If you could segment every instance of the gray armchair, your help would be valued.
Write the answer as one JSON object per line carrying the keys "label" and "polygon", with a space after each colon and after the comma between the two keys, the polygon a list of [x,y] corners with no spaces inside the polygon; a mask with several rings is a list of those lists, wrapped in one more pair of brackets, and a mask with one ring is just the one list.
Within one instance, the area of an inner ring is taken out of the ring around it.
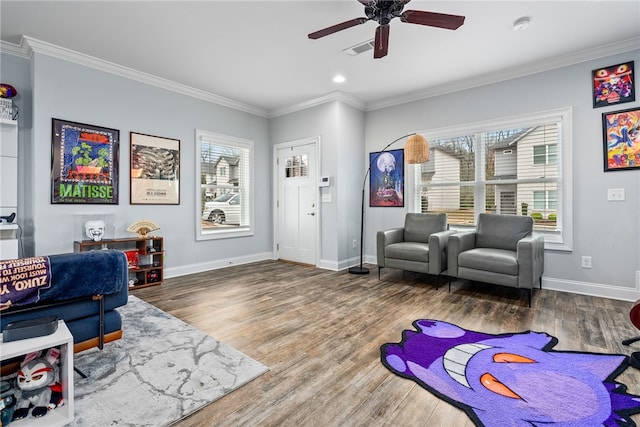
{"label": "gray armchair", "polygon": [[[544,269],[544,239],[543,235],[533,236],[533,219],[529,217],[511,215],[489,214],[479,214],[477,230],[473,232],[456,234],[450,237],[448,247],[448,277],[452,277],[524,289],[528,292],[529,307],[531,307],[532,289],[538,283],[541,289],[541,279]],[[449,280],[449,291],[451,288],[451,280]]]}
{"label": "gray armchair", "polygon": [[434,214],[408,213],[405,218],[405,223],[404,227],[377,232],[377,251],[378,279],[382,268],[387,267],[416,272],[424,273],[437,276],[436,287],[438,287],[440,274],[447,268],[447,250],[448,237],[455,232],[448,230],[447,214]]}

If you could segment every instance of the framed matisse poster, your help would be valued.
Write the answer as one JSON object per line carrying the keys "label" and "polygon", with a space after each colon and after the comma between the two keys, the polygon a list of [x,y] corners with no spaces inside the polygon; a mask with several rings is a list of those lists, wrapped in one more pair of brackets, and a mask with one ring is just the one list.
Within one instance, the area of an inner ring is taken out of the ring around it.
{"label": "framed matisse poster", "polygon": [[118,204],[118,182],[119,130],[58,119],[52,118],[51,204]]}
{"label": "framed matisse poster", "polygon": [[634,61],[623,63],[595,70],[592,71],[593,95],[593,107],[595,108],[625,103],[635,101]]}
{"label": "framed matisse poster", "polygon": [[180,204],[180,140],[132,132],[130,133],[131,149],[130,154],[131,164],[130,187],[130,204]]}
{"label": "framed matisse poster", "polygon": [[370,153],[370,188],[369,203],[370,207],[404,207],[404,149]]}
{"label": "framed matisse poster", "polygon": [[635,169],[640,168],[640,108],[634,108],[625,110],[605,113],[602,114],[603,126],[604,170],[606,172],[610,171]]}

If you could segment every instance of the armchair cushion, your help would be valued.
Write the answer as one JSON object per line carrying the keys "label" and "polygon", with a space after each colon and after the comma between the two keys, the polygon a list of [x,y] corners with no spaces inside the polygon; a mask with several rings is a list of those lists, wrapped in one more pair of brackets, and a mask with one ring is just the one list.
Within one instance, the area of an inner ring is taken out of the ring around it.
{"label": "armchair cushion", "polygon": [[459,253],[458,262],[459,266],[472,269],[488,271],[515,276],[518,276],[518,262],[515,251],[510,251],[502,249],[486,248],[477,248]]}
{"label": "armchair cushion", "polygon": [[533,228],[533,219],[527,216],[505,215],[501,215],[481,213],[478,219],[478,225],[476,239],[476,247],[503,249],[513,251],[517,249],[518,241],[530,234]]}
{"label": "armchair cushion", "polygon": [[401,242],[399,243],[394,243],[387,246],[384,251],[386,257],[391,258],[408,260],[429,263],[429,245],[424,243],[416,242]]}
{"label": "armchair cushion", "polygon": [[405,218],[404,237],[404,241],[428,243],[429,241],[429,236],[434,233],[447,230],[447,218],[446,214],[432,214],[408,213]]}

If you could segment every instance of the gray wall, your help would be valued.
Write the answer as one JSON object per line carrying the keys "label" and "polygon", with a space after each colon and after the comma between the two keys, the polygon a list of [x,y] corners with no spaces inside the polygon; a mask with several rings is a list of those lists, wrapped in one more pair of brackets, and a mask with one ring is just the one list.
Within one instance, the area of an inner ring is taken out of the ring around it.
{"label": "gray wall", "polygon": [[[546,287],[632,299],[634,295],[640,297],[636,276],[640,270],[640,170],[603,172],[602,112],[639,107],[638,101],[605,108],[592,109],[591,86],[591,70],[631,60],[640,65],[640,49],[629,53],[600,59],[568,67],[410,103],[368,112],[366,119],[366,152],[376,151],[387,142],[409,131],[417,131],[489,120],[566,107],[573,107],[573,217],[570,221],[574,228],[573,252],[546,251],[544,281]],[[367,211],[365,251],[369,260],[374,261],[375,249],[375,231],[401,225],[407,209],[373,209]],[[623,202],[607,202],[608,188],[625,188],[627,199]],[[593,269],[581,269],[582,255],[592,256]],[[636,97],[640,99],[640,92],[636,86]]]}
{"label": "gray wall", "polygon": [[[20,159],[21,173],[24,177],[23,200],[25,211],[22,219],[30,224],[25,229],[26,253],[38,255],[73,251],[75,214],[114,214],[116,236],[127,236],[126,227],[137,220],[149,219],[160,225],[159,235],[165,237],[167,275],[200,270],[224,264],[223,260],[247,257],[270,257],[272,236],[270,209],[260,209],[261,214],[255,216],[255,235],[249,237],[203,241],[195,241],[195,186],[197,182],[193,172],[195,161],[195,128],[255,140],[255,172],[257,177],[267,177],[271,175],[270,150],[267,119],[172,92],[35,52],[31,60],[31,69],[33,96],[31,139],[21,138],[23,152]],[[120,192],[119,205],[68,205],[50,204],[51,126],[52,117],[118,129],[120,133]],[[181,143],[181,184],[180,205],[129,205],[129,135],[131,131],[179,139]],[[271,192],[270,179],[255,179],[254,200],[256,206],[271,206]],[[28,127],[28,107],[20,117],[20,132]],[[7,78],[14,80],[14,70],[7,70]]]}
{"label": "gray wall", "polygon": [[[14,83],[20,94],[15,100],[21,111],[19,122],[20,165],[19,202],[27,255],[72,251],[74,214],[114,214],[117,233],[122,235],[127,225],[142,218],[157,221],[166,240],[168,276],[220,267],[232,262],[269,258],[273,252],[272,144],[320,136],[320,175],[332,176],[332,187],[319,189],[319,193],[332,192],[332,202],[321,204],[320,267],[340,269],[357,263],[360,249],[351,246],[359,234],[361,186],[369,152],[381,150],[389,141],[409,132],[568,107],[573,109],[574,160],[573,189],[573,252],[547,251],[544,285],[550,288],[633,300],[640,297],[637,280],[640,263],[640,171],[603,172],[601,113],[638,106],[640,101],[594,110],[591,103],[591,70],[629,60],[640,62],[639,50],[568,67],[365,113],[339,100],[270,119],[207,102],[35,52],[31,60],[2,53],[2,80]],[[253,237],[195,242],[195,178],[190,170],[195,161],[194,128],[255,140],[255,204],[260,207]],[[50,205],[51,121],[52,117],[120,129],[120,205]],[[129,205],[129,131],[181,139],[181,203],[178,207]],[[365,208],[365,260],[375,261],[375,231],[401,225],[407,209]],[[608,188],[625,188],[625,202],[607,202]],[[579,260],[584,254],[593,257],[593,269],[581,269]]]}
{"label": "gray wall", "polygon": [[[360,163],[358,159],[362,159],[364,151],[364,113],[340,101],[333,101],[324,104],[271,119],[270,128],[271,141],[275,144],[318,136],[320,140],[320,162],[317,176],[331,176],[331,187],[320,189],[320,243],[319,266],[332,269],[339,269],[347,267],[350,259],[355,259],[360,250],[352,247],[352,240],[359,237],[360,199],[359,190],[362,180],[364,162]],[[322,194],[331,193],[332,202],[322,203]]]}

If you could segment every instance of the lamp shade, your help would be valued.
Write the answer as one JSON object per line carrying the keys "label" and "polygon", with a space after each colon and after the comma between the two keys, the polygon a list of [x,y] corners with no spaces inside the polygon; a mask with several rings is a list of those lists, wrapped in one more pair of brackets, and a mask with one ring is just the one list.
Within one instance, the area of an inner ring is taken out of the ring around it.
{"label": "lamp shade", "polygon": [[405,156],[407,163],[412,164],[417,164],[424,163],[429,161],[429,145],[427,140],[423,136],[418,134],[414,134],[409,137],[405,146]]}

